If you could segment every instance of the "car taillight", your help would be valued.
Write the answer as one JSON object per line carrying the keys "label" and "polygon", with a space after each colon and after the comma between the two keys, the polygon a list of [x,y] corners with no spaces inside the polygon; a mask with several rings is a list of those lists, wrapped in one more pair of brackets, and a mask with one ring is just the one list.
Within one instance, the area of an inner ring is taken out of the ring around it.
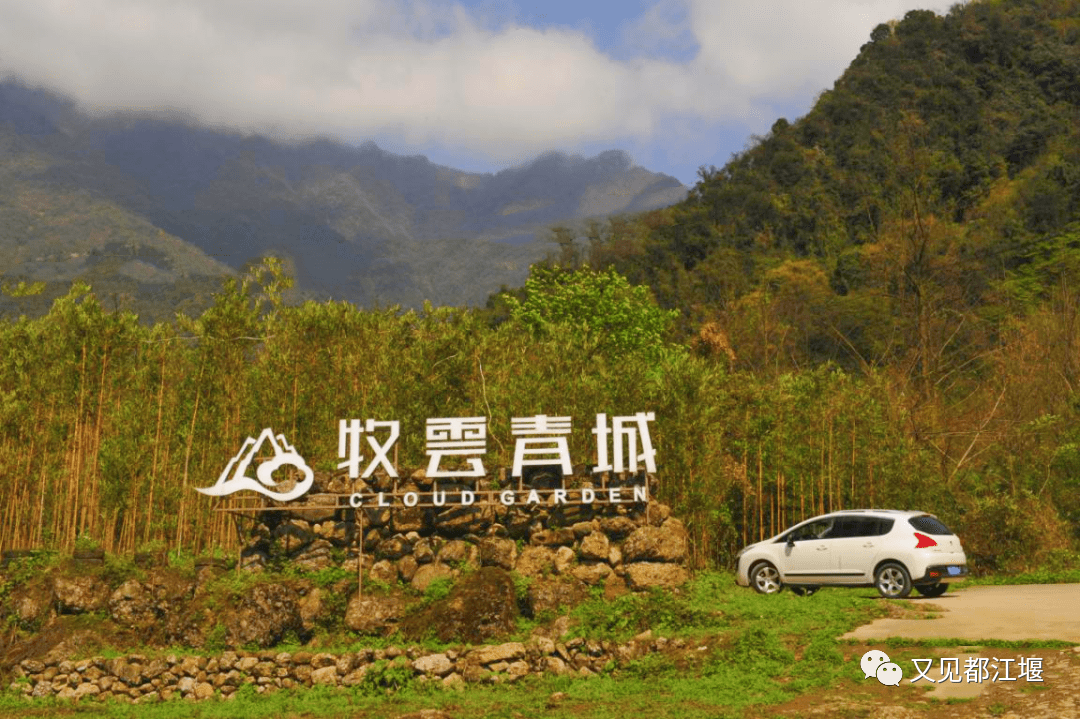
{"label": "car taillight", "polygon": [[924,548],[937,546],[938,543],[930,537],[916,531],[914,534],[917,540],[916,548]]}

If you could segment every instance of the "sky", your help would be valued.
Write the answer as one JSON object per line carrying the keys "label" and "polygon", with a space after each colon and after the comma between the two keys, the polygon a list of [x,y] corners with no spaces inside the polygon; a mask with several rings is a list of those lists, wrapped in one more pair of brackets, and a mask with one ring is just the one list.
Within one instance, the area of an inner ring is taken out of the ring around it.
{"label": "sky", "polygon": [[807,112],[818,94],[832,86],[877,25],[918,8],[944,13],[955,0],[609,0],[528,2],[517,0],[0,0],[0,73],[67,94],[92,113],[128,110],[178,113],[203,124],[290,139],[329,137],[357,144],[370,139],[391,152],[426,156],[434,162],[469,171],[491,172],[525,163],[548,150],[591,156],[613,148],[627,151],[636,164],[693,185],[699,166],[721,166],[781,117],[793,120]]}

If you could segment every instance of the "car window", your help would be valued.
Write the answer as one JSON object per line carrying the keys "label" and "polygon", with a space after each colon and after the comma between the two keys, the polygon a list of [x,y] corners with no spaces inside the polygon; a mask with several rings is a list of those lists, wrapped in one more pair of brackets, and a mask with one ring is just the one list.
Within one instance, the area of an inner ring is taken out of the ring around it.
{"label": "car window", "polygon": [[942,523],[934,517],[927,515],[921,515],[909,519],[909,523],[918,531],[931,535],[952,535],[953,533]]}
{"label": "car window", "polygon": [[876,521],[874,536],[882,536],[888,534],[894,526],[895,520],[890,519],[879,518]]}
{"label": "car window", "polygon": [[879,532],[879,520],[872,517],[841,517],[836,520],[828,536],[832,538],[845,538],[877,536]]}
{"label": "car window", "polygon": [[826,538],[829,534],[833,524],[833,520],[829,519],[822,519],[798,527],[787,535],[787,539],[791,541],[797,541]]}

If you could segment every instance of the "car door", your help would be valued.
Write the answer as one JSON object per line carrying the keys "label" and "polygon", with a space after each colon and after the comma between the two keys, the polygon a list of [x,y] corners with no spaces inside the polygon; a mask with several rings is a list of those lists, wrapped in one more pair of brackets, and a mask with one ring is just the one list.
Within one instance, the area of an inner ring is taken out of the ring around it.
{"label": "car door", "polygon": [[831,556],[835,562],[837,583],[864,584],[872,581],[871,575],[882,545],[882,535],[887,533],[886,523],[891,527],[892,520],[861,516],[839,517],[834,524]]}
{"label": "car door", "polygon": [[791,584],[812,584],[829,583],[835,570],[835,563],[831,555],[831,540],[826,538],[832,527],[833,519],[827,518],[800,525],[792,530],[785,539],[785,545],[781,555],[780,571],[784,582]]}

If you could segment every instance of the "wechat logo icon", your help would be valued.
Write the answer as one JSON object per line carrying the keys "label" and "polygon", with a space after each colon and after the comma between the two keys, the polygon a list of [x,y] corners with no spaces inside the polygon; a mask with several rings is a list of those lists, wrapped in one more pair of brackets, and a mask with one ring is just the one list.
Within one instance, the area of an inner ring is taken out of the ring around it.
{"label": "wechat logo icon", "polygon": [[889,686],[898,686],[903,677],[903,671],[898,664],[891,662],[887,654],[879,650],[869,650],[862,656],[860,665],[864,675],[864,679],[872,676],[876,677],[881,684]]}

